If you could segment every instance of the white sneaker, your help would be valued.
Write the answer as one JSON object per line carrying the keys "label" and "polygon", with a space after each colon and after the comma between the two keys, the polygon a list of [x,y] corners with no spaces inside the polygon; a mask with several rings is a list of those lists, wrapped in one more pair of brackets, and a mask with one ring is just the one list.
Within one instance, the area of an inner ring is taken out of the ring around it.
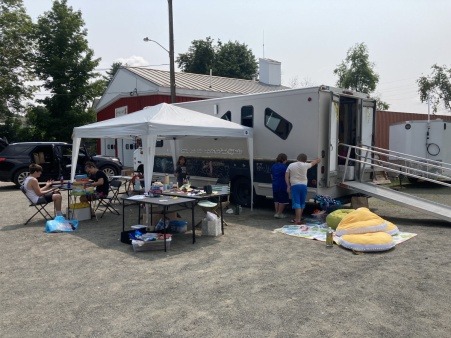
{"label": "white sneaker", "polygon": [[275,215],[274,216],[274,217],[279,219],[283,219],[287,217],[285,214],[277,214]]}
{"label": "white sneaker", "polygon": [[279,214],[277,212],[275,215],[274,213],[274,218],[279,218]]}

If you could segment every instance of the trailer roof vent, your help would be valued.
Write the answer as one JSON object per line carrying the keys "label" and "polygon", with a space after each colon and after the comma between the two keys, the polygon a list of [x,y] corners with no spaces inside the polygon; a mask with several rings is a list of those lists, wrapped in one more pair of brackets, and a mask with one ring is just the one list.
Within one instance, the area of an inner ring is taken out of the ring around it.
{"label": "trailer roof vent", "polygon": [[354,94],[351,90],[345,90],[347,89],[343,90],[343,94],[351,95],[355,95]]}

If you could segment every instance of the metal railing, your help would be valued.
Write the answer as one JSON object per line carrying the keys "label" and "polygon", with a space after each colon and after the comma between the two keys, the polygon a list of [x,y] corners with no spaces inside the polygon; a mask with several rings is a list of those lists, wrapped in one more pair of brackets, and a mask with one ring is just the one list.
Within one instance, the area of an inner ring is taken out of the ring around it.
{"label": "metal railing", "polygon": [[375,176],[376,167],[384,171],[396,173],[404,176],[431,182],[449,187],[451,187],[451,184],[445,181],[451,182],[451,164],[448,163],[420,157],[373,146],[362,145],[358,146],[340,143],[338,149],[346,148],[346,156],[338,154],[338,158],[345,159],[345,170],[343,176],[343,182],[350,163],[361,163],[358,179],[362,182],[365,171],[369,168]]}

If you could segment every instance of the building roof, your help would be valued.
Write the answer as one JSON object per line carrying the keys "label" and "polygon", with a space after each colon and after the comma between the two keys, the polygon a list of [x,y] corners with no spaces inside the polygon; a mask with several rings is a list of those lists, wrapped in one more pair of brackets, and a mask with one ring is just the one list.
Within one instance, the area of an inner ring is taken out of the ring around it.
{"label": "building roof", "polygon": [[[175,81],[177,89],[184,89],[200,91],[213,92],[232,94],[248,94],[266,92],[288,89],[290,88],[285,86],[270,85],[257,81],[206,75],[180,72],[175,72]],[[140,67],[126,67],[126,69],[146,80],[151,82],[160,87],[170,87],[170,71],[158,70]]]}
{"label": "building roof", "polygon": [[[177,98],[204,99],[249,94],[269,92],[289,89],[291,88],[279,85],[270,85],[259,81],[230,78],[190,73],[175,72],[176,94]],[[141,67],[120,67],[100,99],[94,103],[95,110],[99,112],[114,102],[122,98],[162,95],[170,95],[170,71],[152,69]]]}

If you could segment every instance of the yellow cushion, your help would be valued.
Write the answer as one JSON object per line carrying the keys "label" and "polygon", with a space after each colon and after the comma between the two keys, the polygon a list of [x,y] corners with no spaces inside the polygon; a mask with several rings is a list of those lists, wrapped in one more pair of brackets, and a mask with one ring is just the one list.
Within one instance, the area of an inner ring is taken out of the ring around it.
{"label": "yellow cushion", "polygon": [[385,251],[390,249],[395,246],[392,236],[387,233],[383,232],[372,232],[374,233],[356,234],[344,235],[337,239],[338,244],[346,248],[357,251],[373,252],[380,251]]}
{"label": "yellow cushion", "polygon": [[385,220],[387,227],[384,231],[389,234],[393,236],[393,235],[397,235],[399,232],[399,230],[396,225],[386,220]]}
{"label": "yellow cushion", "polygon": [[343,218],[351,212],[355,210],[356,209],[337,209],[329,214],[326,218],[326,222],[328,227],[330,227],[335,230]]}
{"label": "yellow cushion", "polygon": [[341,221],[337,227],[336,231],[336,235],[339,236],[350,234],[356,234],[374,232],[385,231],[387,227],[386,221],[379,216],[371,212],[368,208],[363,207],[355,210],[344,217]]}

